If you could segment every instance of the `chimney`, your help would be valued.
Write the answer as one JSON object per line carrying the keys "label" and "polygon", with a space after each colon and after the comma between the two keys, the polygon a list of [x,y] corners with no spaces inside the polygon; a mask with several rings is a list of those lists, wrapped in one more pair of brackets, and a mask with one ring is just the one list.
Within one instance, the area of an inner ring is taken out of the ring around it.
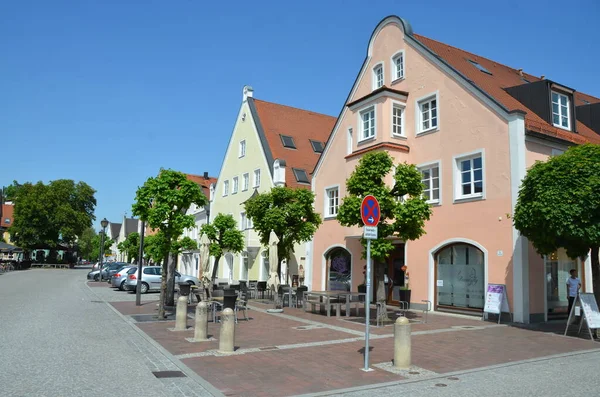
{"label": "chimney", "polygon": [[203,176],[205,180],[208,180],[209,179],[209,175],[208,172],[204,172]]}
{"label": "chimney", "polygon": [[541,75],[540,79],[543,80],[544,80],[546,76],[545,75]]}
{"label": "chimney", "polygon": [[243,89],[243,102],[246,102],[248,97],[253,97],[253,88],[250,86],[246,85]]}
{"label": "chimney", "polygon": [[523,70],[521,67],[519,70],[518,68],[518,72],[521,78],[522,76],[523,78]]}

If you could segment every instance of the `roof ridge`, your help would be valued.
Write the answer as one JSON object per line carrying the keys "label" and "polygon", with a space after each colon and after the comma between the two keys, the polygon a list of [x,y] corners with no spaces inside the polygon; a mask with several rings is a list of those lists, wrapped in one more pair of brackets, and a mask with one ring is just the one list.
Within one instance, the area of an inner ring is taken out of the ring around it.
{"label": "roof ridge", "polygon": [[275,105],[292,109],[301,111],[303,112],[312,113],[316,115],[337,119],[337,117],[314,111],[300,108],[288,105],[281,104],[273,102],[263,100],[255,98],[251,98],[255,101],[261,102],[269,104]]}

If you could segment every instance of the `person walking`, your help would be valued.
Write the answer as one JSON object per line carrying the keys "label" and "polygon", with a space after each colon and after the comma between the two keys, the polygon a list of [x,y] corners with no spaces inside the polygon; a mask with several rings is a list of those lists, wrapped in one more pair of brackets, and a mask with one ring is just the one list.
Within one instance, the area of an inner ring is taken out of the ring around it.
{"label": "person walking", "polygon": [[570,315],[575,300],[581,287],[581,282],[577,275],[577,269],[571,269],[569,273],[570,273],[570,277],[566,281],[568,297],[568,315]]}

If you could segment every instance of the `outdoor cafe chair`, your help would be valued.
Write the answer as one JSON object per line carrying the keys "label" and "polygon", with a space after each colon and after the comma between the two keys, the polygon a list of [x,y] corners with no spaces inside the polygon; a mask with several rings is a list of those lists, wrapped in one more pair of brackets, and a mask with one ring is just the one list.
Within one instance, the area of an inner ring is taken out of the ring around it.
{"label": "outdoor cafe chair", "polygon": [[248,296],[246,291],[242,291],[240,294],[239,299],[236,301],[234,314],[235,319],[235,323],[238,323],[238,312],[243,310],[244,318],[247,322],[248,321],[247,312],[248,308],[247,306],[248,300]]}
{"label": "outdoor cafe chair", "polygon": [[264,299],[264,295],[266,291],[268,296],[269,295],[269,291],[267,288],[267,282],[265,281],[261,281],[257,282],[257,298],[259,292],[261,295],[261,299]]}
{"label": "outdoor cafe chair", "polygon": [[[218,322],[220,317],[218,313],[222,312],[224,304],[223,302],[215,301],[217,300],[213,300],[211,301],[213,316],[213,322]],[[224,291],[222,290],[214,290],[212,294],[213,297],[224,297]]]}
{"label": "outdoor cafe chair", "polygon": [[306,286],[299,286],[296,291],[295,294],[295,305],[296,309],[299,306],[304,307],[304,294],[308,291],[308,287]]}
{"label": "outdoor cafe chair", "polygon": [[248,289],[250,293],[250,298],[256,298],[258,297],[257,290],[257,285],[258,281],[256,280],[250,280],[248,283]]}

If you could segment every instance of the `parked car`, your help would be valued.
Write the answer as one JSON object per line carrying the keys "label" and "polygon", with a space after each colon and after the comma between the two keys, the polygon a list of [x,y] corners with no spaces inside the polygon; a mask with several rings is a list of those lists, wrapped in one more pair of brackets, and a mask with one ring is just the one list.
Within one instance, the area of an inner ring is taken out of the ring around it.
{"label": "parked car", "polygon": [[114,262],[109,265],[107,271],[107,279],[108,283],[111,283],[112,276],[117,273],[122,269],[129,266],[135,266],[133,265],[128,263],[120,262]]}
{"label": "parked car", "polygon": [[[149,266],[147,267],[143,267],[142,272],[141,287],[141,293],[146,293],[149,291],[160,291],[161,283],[162,267],[158,266]],[[175,274],[175,283],[187,283],[193,285],[197,285],[201,283],[198,278],[193,276],[182,275],[176,271]],[[124,289],[130,291],[135,291],[138,285],[137,272],[128,275],[124,285]]]}
{"label": "parked car", "polygon": [[112,276],[111,281],[111,285],[116,288],[122,291],[124,290],[124,284],[129,274],[135,274],[139,268],[136,266],[125,266]]}

